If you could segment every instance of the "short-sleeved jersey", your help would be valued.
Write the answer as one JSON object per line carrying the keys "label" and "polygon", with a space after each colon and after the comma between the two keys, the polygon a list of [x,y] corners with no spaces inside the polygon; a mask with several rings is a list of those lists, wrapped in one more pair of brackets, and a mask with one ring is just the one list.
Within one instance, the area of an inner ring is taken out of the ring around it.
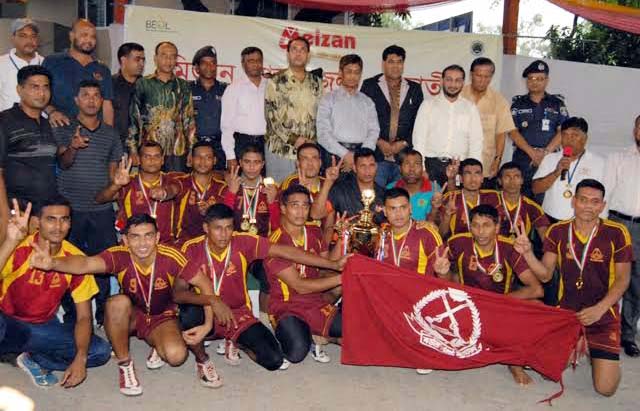
{"label": "short-sleeved jersey", "polygon": [[[173,240],[174,232],[173,224],[175,216],[175,201],[170,201],[156,202],[150,198],[146,199],[137,174],[132,176],[129,184],[121,188],[118,197],[119,213],[118,218],[121,224],[133,215],[146,213],[153,217],[153,208],[155,203],[156,224],[160,233],[160,241],[167,244]],[[175,178],[171,175],[162,173],[160,179],[154,184],[150,185],[143,183],[148,197],[151,188],[161,185],[165,185],[175,183]]]}
{"label": "short-sleeved jersey", "polygon": [[537,104],[531,100],[528,94],[513,97],[511,107],[511,112],[515,125],[529,145],[539,148],[546,147],[558,131],[559,127],[569,116],[567,108],[563,100],[562,96],[545,93],[541,101]]}
{"label": "short-sleeved jersey", "polygon": [[478,261],[490,273],[493,269],[495,262],[495,250],[485,256],[477,247],[478,259],[474,253],[474,241],[471,233],[462,233],[451,237],[448,241],[449,253],[449,258],[456,270],[461,284],[507,295],[511,290],[515,278],[514,274],[519,276],[529,268],[525,260],[513,247],[513,241],[505,237],[498,236],[497,243],[499,254],[499,263],[502,267],[500,270],[503,275],[503,280],[499,282],[494,282],[493,278],[478,267]]}
{"label": "short-sleeved jersey", "polygon": [[[258,195],[256,210],[256,223],[258,231],[258,235],[265,237],[269,237],[270,232],[276,227],[272,227],[271,220],[271,212],[279,211],[277,202],[274,202],[275,207],[270,207],[267,201],[267,196],[263,189],[263,185],[259,185],[260,189]],[[233,208],[234,214],[234,229],[237,231],[242,231],[241,226],[243,219],[243,189],[238,190]]]}
{"label": "short-sleeved jersey", "polygon": [[[38,232],[24,239],[10,257],[0,273],[0,312],[6,315],[25,322],[37,324],[46,322],[52,319],[58,310],[63,296],[66,292],[70,291],[73,301],[77,303],[90,300],[99,291],[96,282],[92,275],[77,276],[53,271],[45,272],[30,267],[29,259],[33,250],[31,244],[38,240]],[[63,241],[61,248],[56,257],[75,255],[85,255],[68,241]]]}
{"label": "short-sleeved jersey", "polygon": [[[527,235],[530,235],[532,229],[548,227],[550,223],[548,218],[539,204],[525,196],[521,196],[521,203],[518,220],[524,222]],[[512,204],[505,200],[501,202],[501,221],[500,234],[508,237],[514,235],[511,231],[511,225],[508,218],[506,217],[507,209],[512,222],[515,223],[516,213],[518,210],[518,203]]]}
{"label": "short-sleeved jersey", "polygon": [[[558,294],[559,307],[577,311],[594,305],[604,298],[616,278],[615,263],[622,263],[631,262],[633,258],[630,234],[625,226],[609,220],[601,219],[590,245],[583,272],[583,285],[581,289],[577,288],[576,283],[579,277],[580,271],[571,253],[569,239],[569,230],[573,229],[573,238],[576,256],[579,260],[582,255],[587,239],[577,233],[573,227],[572,220],[558,222],[548,228],[543,247],[544,252],[549,252],[557,255],[557,262],[561,278]],[[596,324],[602,324],[617,320],[618,312],[616,303]]]}
{"label": "short-sleeved jersey", "polygon": [[127,246],[114,246],[100,253],[99,257],[105,261],[106,271],[116,273],[121,292],[129,296],[134,306],[146,312],[147,308],[145,300],[148,296],[151,276],[153,268],[155,276],[151,298],[149,315],[157,315],[175,308],[172,295],[172,288],[174,279],[183,269],[187,262],[182,253],[174,248],[160,244],[157,247],[155,261],[153,266],[144,268],[135,263]]}
{"label": "short-sleeved jersey", "polygon": [[[400,267],[411,270],[423,275],[434,275],[435,251],[442,244],[442,240],[437,230],[427,223],[414,221],[408,232],[399,236],[394,237],[397,256],[399,253]],[[385,236],[384,244],[382,246],[382,261],[391,264],[395,264],[391,238],[392,233],[388,232]]]}
{"label": "short-sleeved jersey", "polygon": [[[298,173],[295,173],[288,176],[282,183],[280,187],[281,191],[285,190],[289,187],[296,184],[300,185]],[[324,183],[324,177],[319,177],[319,184],[315,185],[310,188],[305,186],[309,191],[311,195],[311,202],[315,202],[320,192],[321,188]],[[322,226],[323,222],[322,220],[317,220],[313,219],[309,215],[309,223],[313,223],[315,225]]]}
{"label": "short-sleeved jersey", "polygon": [[[319,270],[315,267],[307,266],[303,267],[290,261],[278,258],[267,258],[264,262],[264,266],[270,287],[270,303],[294,302],[300,300],[304,301],[317,298],[322,293],[314,293],[302,295],[297,292],[278,277],[279,273],[294,265],[302,278],[319,278]],[[315,226],[305,226],[307,237],[307,242],[306,251],[316,254],[320,254],[328,249],[323,239],[321,229]],[[282,228],[279,228],[270,236],[270,243],[275,244],[304,248],[303,244],[297,243],[292,239],[291,235]]]}
{"label": "short-sleeved jersey", "polygon": [[[462,201],[463,201],[462,190],[458,190],[454,191],[448,192],[443,196],[443,205],[441,208],[441,213],[444,217],[444,211],[451,196],[455,195],[457,209],[455,214],[451,217],[449,225],[450,227],[450,235],[469,232],[469,223],[466,216]],[[496,208],[499,214],[502,215],[500,197],[497,191],[481,189],[479,192],[479,197],[476,203],[471,203],[467,198],[467,209],[469,212],[478,205],[483,204],[488,204]]]}
{"label": "short-sleeved jersey", "polygon": [[224,273],[222,282],[219,290],[221,299],[232,309],[245,306],[251,309],[251,301],[248,294],[247,281],[247,270],[250,263],[258,259],[263,259],[267,257],[270,246],[269,240],[265,237],[258,236],[247,233],[239,233],[235,232],[232,237],[229,247],[220,255],[215,254],[208,249],[205,235],[187,241],[182,247],[182,251],[188,261],[180,276],[188,283],[204,266],[204,274],[210,279],[213,286],[213,276],[206,253],[210,253],[216,275],[220,275],[223,271],[228,253],[231,253],[229,263]]}
{"label": "short-sleeved jersey", "polygon": [[200,210],[199,203],[206,203],[206,208],[217,203],[223,203],[228,192],[228,190],[225,182],[213,177],[207,187],[200,187],[195,181],[194,177],[190,174],[178,173],[172,176],[180,186],[180,193],[176,199],[177,207],[175,228],[176,226],[176,238],[179,240],[186,240],[194,238],[204,234],[202,227],[204,221],[204,217]]}

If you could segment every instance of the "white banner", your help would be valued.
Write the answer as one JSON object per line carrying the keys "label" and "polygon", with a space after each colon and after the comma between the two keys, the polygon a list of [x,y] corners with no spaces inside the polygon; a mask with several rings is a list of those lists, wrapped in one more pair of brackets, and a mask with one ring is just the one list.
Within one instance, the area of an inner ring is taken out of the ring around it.
{"label": "white banner", "polygon": [[[342,55],[354,53],[360,55],[364,62],[363,79],[381,72],[382,50],[393,43],[406,48],[405,76],[421,84],[425,95],[438,95],[440,88],[441,69],[451,64],[459,64],[468,71],[470,64],[476,57],[483,56],[491,58],[497,65],[496,79],[500,79],[502,52],[502,42],[500,36],[443,32],[409,31],[280,20],[183,11],[135,6],[127,6],[125,16],[125,28],[124,39],[142,44],[147,52],[146,74],[154,70],[152,58],[156,44],[162,41],[171,41],[177,45],[179,52],[179,62],[175,74],[188,80],[196,79],[196,75],[191,63],[193,54],[204,45],[214,45],[218,54],[218,80],[229,82],[241,74],[240,51],[247,46],[257,46],[263,51],[265,72],[275,72],[287,66],[286,46],[290,38],[303,36],[310,41],[312,55],[308,68],[313,69],[321,67],[324,72],[324,91],[330,90],[340,83],[338,76],[338,61]],[[499,88],[499,80],[494,85]]]}

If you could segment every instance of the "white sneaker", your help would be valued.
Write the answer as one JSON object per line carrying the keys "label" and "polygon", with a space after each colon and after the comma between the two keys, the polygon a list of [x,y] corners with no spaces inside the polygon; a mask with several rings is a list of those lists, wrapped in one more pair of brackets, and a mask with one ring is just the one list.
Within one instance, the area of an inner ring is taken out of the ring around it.
{"label": "white sneaker", "polygon": [[427,375],[433,372],[433,369],[416,369],[416,373],[419,375]]}
{"label": "white sneaker", "polygon": [[213,363],[209,358],[205,362],[201,363],[197,361],[195,363],[196,370],[198,378],[201,384],[202,385],[209,388],[220,388],[223,384],[222,378],[217,374],[215,367]]}
{"label": "white sneaker", "polygon": [[156,348],[152,348],[146,360],[146,367],[151,370],[153,370],[161,368],[165,363],[162,359],[157,352]]}
{"label": "white sneaker", "polygon": [[213,342],[209,340],[205,340],[204,343],[204,347],[209,347],[212,343]]}
{"label": "white sneaker", "polygon": [[241,357],[240,356],[240,351],[231,340],[225,340],[225,362],[230,365],[235,366],[239,365]]}
{"label": "white sneaker", "polygon": [[314,343],[311,344],[310,352],[312,357],[316,362],[323,363],[328,363],[332,360],[330,358],[323,349],[322,346]]}
{"label": "white sneaker", "polygon": [[226,346],[225,341],[227,340],[223,340],[219,342],[218,345],[216,349],[216,353],[219,355],[225,355],[226,351]]}
{"label": "white sneaker", "polygon": [[283,362],[279,368],[279,370],[284,371],[288,369],[290,367],[291,363],[285,358],[284,357]]}
{"label": "white sneaker", "polygon": [[122,364],[118,364],[119,370],[119,389],[122,394],[128,396],[136,396],[141,395],[143,391],[140,383],[137,378],[134,365],[132,360],[128,360],[128,361]]}

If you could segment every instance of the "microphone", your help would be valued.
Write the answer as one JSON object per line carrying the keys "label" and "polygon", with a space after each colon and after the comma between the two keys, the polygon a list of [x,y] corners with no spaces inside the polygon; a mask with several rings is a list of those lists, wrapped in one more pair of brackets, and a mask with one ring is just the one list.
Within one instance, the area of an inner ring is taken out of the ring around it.
{"label": "microphone", "polygon": [[[564,158],[568,158],[572,156],[573,152],[572,147],[568,146],[567,146],[563,148],[563,156]],[[567,179],[568,170],[562,170],[561,175],[561,181],[563,181]]]}

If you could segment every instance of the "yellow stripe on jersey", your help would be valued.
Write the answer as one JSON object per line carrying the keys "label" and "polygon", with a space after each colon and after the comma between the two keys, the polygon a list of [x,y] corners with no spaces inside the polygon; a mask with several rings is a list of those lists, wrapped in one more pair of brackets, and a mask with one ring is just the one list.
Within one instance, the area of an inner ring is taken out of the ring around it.
{"label": "yellow stripe on jersey", "polygon": [[419,242],[419,254],[417,270],[418,273],[424,275],[426,271],[427,261],[428,263],[428,258],[424,250],[423,244],[421,239]]}
{"label": "yellow stripe on jersey", "polygon": [[613,242],[610,242],[611,248],[611,256],[612,256],[610,260],[608,269],[609,269],[608,285],[608,289],[610,289],[614,282],[616,278],[615,267],[615,261],[613,257],[615,252],[615,246]]}
{"label": "yellow stripe on jersey", "polygon": [[251,310],[252,309],[251,300],[248,292],[247,277],[247,266],[248,266],[246,258],[240,253],[239,255],[241,263],[241,273],[243,281],[243,288],[245,296],[245,303],[247,307]]}
{"label": "yellow stripe on jersey", "polygon": [[282,234],[282,230],[279,228],[273,232],[269,238],[270,242],[275,244],[276,243],[278,242]]}
{"label": "yellow stripe on jersey", "polygon": [[121,271],[117,274],[117,278],[118,282],[119,283],[121,288],[123,288],[123,282],[124,276],[127,270],[126,269]]}
{"label": "yellow stripe on jersey", "polygon": [[158,244],[157,249],[160,254],[173,258],[181,267],[185,266],[187,262],[186,259],[180,252],[173,248],[165,246],[161,244]]}
{"label": "yellow stripe on jersey", "polygon": [[278,279],[278,281],[280,285],[283,296],[283,301],[289,301],[289,297],[290,293],[289,294],[289,289],[286,283],[280,279]]}
{"label": "yellow stripe on jersey", "polygon": [[464,285],[463,265],[463,261],[464,253],[461,253],[461,254],[458,259],[457,263],[458,267],[458,275],[460,280],[460,284]]}
{"label": "yellow stripe on jersey", "polygon": [[15,250],[8,259],[1,271],[0,274],[0,279],[2,279],[10,274],[13,270],[13,263],[15,252]]}
{"label": "yellow stripe on jersey", "polygon": [[[90,300],[93,296],[97,294],[99,291],[97,284],[93,275],[84,275],[82,281],[78,287],[71,291],[71,296],[74,302],[78,303]],[[67,278],[70,284],[72,275],[68,275]]]}
{"label": "yellow stripe on jersey", "polygon": [[286,190],[294,179],[298,177],[298,173],[294,173],[285,178],[285,179],[281,184],[281,188],[282,190]]}
{"label": "yellow stripe on jersey", "polygon": [[2,288],[0,295],[0,302],[6,294],[11,284],[17,279],[26,273],[30,269],[29,258],[28,256],[23,263],[15,270],[12,270],[5,275],[3,275]]}
{"label": "yellow stripe on jersey", "polygon": [[191,191],[190,189],[180,202],[179,205],[178,216],[178,220],[176,230],[176,237],[179,237],[182,231],[182,224],[185,212],[189,197],[191,196]]}
{"label": "yellow stripe on jersey", "polygon": [[125,214],[128,220],[132,215],[132,211],[131,196],[133,190],[131,188],[126,194],[124,199],[123,200]]}
{"label": "yellow stripe on jersey", "polygon": [[626,246],[631,244],[631,236],[626,226],[624,226],[624,225],[611,220],[605,219],[607,220],[602,220],[603,224],[608,226],[617,228],[622,232],[624,240],[624,245]]}
{"label": "yellow stripe on jersey", "polygon": [[202,235],[186,241],[182,246],[180,250],[184,254],[191,245],[199,243],[204,242],[205,238],[205,235]]}
{"label": "yellow stripe on jersey", "polygon": [[505,286],[504,293],[504,294],[508,294],[510,291],[510,287],[512,282],[513,272],[513,271],[511,267],[508,263],[504,265],[506,266]]}

